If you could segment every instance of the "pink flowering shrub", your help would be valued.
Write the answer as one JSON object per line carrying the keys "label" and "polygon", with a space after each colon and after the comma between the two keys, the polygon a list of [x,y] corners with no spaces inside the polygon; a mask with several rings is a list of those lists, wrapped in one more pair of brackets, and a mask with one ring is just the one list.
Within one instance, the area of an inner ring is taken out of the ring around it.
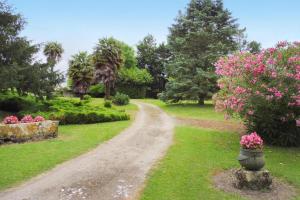
{"label": "pink flowering shrub", "polygon": [[218,82],[220,90],[215,97],[216,109],[220,111],[226,111],[229,116],[238,116],[243,119],[249,132],[257,131],[266,143],[285,146],[300,146],[300,58],[300,43],[296,42],[292,44],[285,42],[279,42],[276,47],[267,49],[257,54],[253,54],[246,52],[242,52],[226,57],[220,58],[215,65],[217,74],[221,76]]}
{"label": "pink flowering shrub", "polygon": [[30,123],[34,122],[32,116],[30,115],[25,115],[21,120],[20,122],[23,123]]}
{"label": "pink flowering shrub", "polygon": [[19,123],[19,121],[17,117],[15,116],[8,116],[4,118],[3,123],[6,124],[15,124]]}
{"label": "pink flowering shrub", "polygon": [[263,145],[263,141],[259,135],[255,132],[251,133],[252,134],[242,136],[241,141],[240,139],[240,144],[242,148],[249,149],[262,149]]}
{"label": "pink flowering shrub", "polygon": [[36,116],[33,121],[36,122],[38,122],[45,121],[44,117],[40,116]]}

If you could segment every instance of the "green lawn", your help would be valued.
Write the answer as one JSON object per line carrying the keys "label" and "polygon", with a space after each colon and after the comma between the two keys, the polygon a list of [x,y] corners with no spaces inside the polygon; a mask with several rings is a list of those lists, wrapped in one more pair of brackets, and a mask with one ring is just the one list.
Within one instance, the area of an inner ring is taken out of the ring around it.
{"label": "green lawn", "polygon": [[[222,192],[215,189],[212,184],[211,178],[213,174],[221,170],[239,167],[238,163],[236,159],[239,151],[239,138],[237,134],[233,133],[219,132],[214,130],[204,129],[183,126],[176,128],[174,145],[170,148],[165,157],[151,172],[144,191],[141,198],[143,200],[151,200],[155,199],[164,200],[176,200],[217,199],[243,199],[236,195]],[[270,170],[273,175],[281,178],[289,182],[300,189],[300,148],[282,148],[266,147],[265,151],[266,161],[266,168]]]}
{"label": "green lawn", "polygon": [[[13,186],[17,184],[52,168],[58,164],[75,157],[94,148],[101,143],[112,138],[114,136],[130,125],[133,119],[133,115],[137,108],[135,105],[130,104],[126,106],[117,106],[116,109],[123,109],[132,114],[132,119],[129,121],[123,121],[104,123],[84,125],[69,125],[59,126],[59,137],[55,139],[51,139],[37,142],[31,142],[19,144],[4,145],[0,146],[0,170],[1,174],[0,183],[0,189],[2,189]],[[94,104],[99,104],[103,103],[103,99],[93,99],[91,103]]]}
{"label": "green lawn", "polygon": [[[219,171],[239,167],[238,161],[236,159],[239,152],[239,137],[237,133],[220,132],[216,130],[199,128],[187,126],[180,126],[176,128],[174,139],[174,143],[169,150],[163,159],[151,172],[147,183],[141,197],[142,200],[151,200],[155,199],[164,200],[176,200],[217,199],[242,199],[241,197],[214,189],[212,182],[212,175]],[[300,191],[300,148],[283,148],[266,146],[264,150],[266,159],[266,168],[270,170],[272,175],[280,178],[292,184]],[[180,104],[168,105],[158,100],[146,99],[144,102],[155,104],[172,115],[180,117],[210,120],[224,120],[223,114],[215,112],[211,102],[206,102],[206,106],[200,107],[196,104]]]}
{"label": "green lawn", "polygon": [[213,111],[214,107],[211,101],[206,101],[204,106],[199,106],[199,105],[195,103],[189,102],[178,104],[167,104],[159,100],[153,99],[144,99],[141,101],[148,103],[150,103],[156,105],[160,107],[168,113],[175,116],[180,117],[192,118],[196,119],[213,120],[224,121],[224,114],[222,113],[218,113]]}

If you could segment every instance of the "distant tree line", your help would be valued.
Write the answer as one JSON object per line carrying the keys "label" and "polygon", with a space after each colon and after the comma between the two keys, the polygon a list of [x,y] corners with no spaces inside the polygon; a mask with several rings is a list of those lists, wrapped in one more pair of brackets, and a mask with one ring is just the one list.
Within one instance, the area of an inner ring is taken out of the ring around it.
{"label": "distant tree line", "polygon": [[[191,0],[186,9],[178,15],[174,23],[169,29],[169,33],[167,43],[158,44],[153,36],[149,34],[138,43],[135,50],[130,46],[112,37],[99,39],[91,54],[84,52],[79,52],[71,57],[67,76],[69,85],[75,94],[83,98],[91,89],[95,92],[101,89],[107,99],[118,90],[135,98],[146,97],[160,98],[169,103],[185,100],[195,100],[200,104],[204,104],[204,100],[211,97],[218,89],[216,82],[218,78],[215,72],[214,64],[219,57],[230,54],[236,51],[249,51],[255,54],[262,49],[257,41],[247,42],[245,35],[245,28],[241,28],[228,10],[224,8],[222,0]],[[52,42],[44,44],[35,44],[19,35],[25,24],[24,19],[18,14],[14,13],[10,7],[0,0],[0,91],[14,91],[22,95],[33,93],[38,99],[51,98],[56,87],[64,81],[62,73],[55,70],[55,66],[60,60],[64,51],[60,43]],[[34,61],[34,55],[42,48],[48,62]]]}

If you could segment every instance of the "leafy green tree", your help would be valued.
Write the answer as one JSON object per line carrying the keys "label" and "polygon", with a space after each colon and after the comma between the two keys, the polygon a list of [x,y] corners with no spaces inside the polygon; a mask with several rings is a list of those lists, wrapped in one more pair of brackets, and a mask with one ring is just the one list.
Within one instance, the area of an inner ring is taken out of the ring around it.
{"label": "leafy green tree", "polygon": [[89,56],[87,52],[80,52],[77,54],[72,56],[71,60],[69,62],[68,76],[72,81],[72,85],[73,91],[77,94],[79,94],[81,101],[83,97],[86,94],[93,79],[94,68],[91,62],[91,56]]}
{"label": "leafy green tree", "polygon": [[167,46],[164,44],[157,45],[155,38],[151,35],[147,35],[137,46],[137,55],[138,65],[140,68],[144,68],[148,70],[152,76],[153,77],[153,81],[151,85],[150,84],[151,90],[151,92],[149,96],[154,97],[156,98],[158,93],[162,92],[164,89],[166,81],[165,68],[167,62],[171,55],[169,50]]}
{"label": "leafy green tree", "polygon": [[216,84],[217,78],[214,71],[215,71],[213,64],[219,57],[234,51],[239,48],[239,39],[242,31],[227,9],[224,9],[223,4],[221,0],[192,0],[188,5],[185,13],[180,13],[175,23],[171,26],[168,38],[168,44],[171,50],[172,56],[167,68],[167,72],[169,77],[169,81],[166,86],[166,91],[159,95],[163,100],[171,102],[177,102],[181,100],[197,100],[200,105],[204,105],[204,99],[211,96],[217,89]]}
{"label": "leafy green tree", "polygon": [[49,42],[45,44],[43,52],[44,54],[47,58],[47,62],[52,64],[53,66],[58,62],[61,60],[62,55],[64,51],[61,44],[57,42]]}
{"label": "leafy green tree", "polygon": [[63,75],[57,71],[51,70],[51,66],[47,63],[46,64],[34,61],[34,56],[39,50],[39,45],[34,45],[24,37],[19,36],[20,32],[23,30],[25,22],[20,14],[14,13],[10,7],[5,2],[0,0],[0,81],[0,91],[10,90],[17,91],[19,95],[25,95],[29,93],[34,94],[37,98],[42,99],[46,96],[50,97],[55,87],[63,81]]}
{"label": "leafy green tree", "polygon": [[247,44],[247,50],[251,53],[259,53],[261,50],[261,45],[260,43],[255,41],[251,41],[251,42]]}
{"label": "leafy green tree", "polygon": [[117,75],[117,72],[124,63],[121,46],[120,45],[119,41],[111,37],[110,38],[106,38],[100,39],[98,43],[95,48],[93,56],[93,62],[95,66],[95,71],[94,73],[95,81],[104,83],[105,87],[105,97],[106,99],[110,99],[111,88],[114,88],[115,83]]}
{"label": "leafy green tree", "polygon": [[118,75],[118,80],[116,81],[120,84],[124,84],[129,86],[128,87],[135,85],[143,86],[151,83],[153,79],[149,72],[145,69],[140,69],[136,67],[133,67],[129,68],[123,68],[119,70]]}
{"label": "leafy green tree", "polygon": [[64,77],[62,73],[56,70],[52,71],[52,67],[53,66],[48,63],[42,63],[36,62],[31,66],[27,72],[29,76],[26,78],[26,82],[27,82],[29,86],[29,90],[27,91],[35,95],[38,99],[43,100],[45,96],[47,99],[52,98],[56,87],[64,81]]}
{"label": "leafy green tree", "polygon": [[[23,29],[25,21],[22,18],[20,14],[14,13],[10,7],[4,1],[0,1],[0,81],[0,89],[5,90],[9,88],[14,88],[18,83],[17,77],[18,73],[18,64],[24,61],[20,60],[21,53],[23,49],[18,48],[21,46],[25,46],[24,44],[27,42],[26,39],[19,36],[20,31]],[[26,60],[30,59],[31,55],[25,59]],[[29,47],[26,45],[26,49]]]}
{"label": "leafy green tree", "polygon": [[136,58],[134,49],[132,47],[121,41],[118,41],[122,52],[123,60],[124,60],[123,62],[123,66],[121,66],[127,68],[136,67],[137,65],[137,60]]}

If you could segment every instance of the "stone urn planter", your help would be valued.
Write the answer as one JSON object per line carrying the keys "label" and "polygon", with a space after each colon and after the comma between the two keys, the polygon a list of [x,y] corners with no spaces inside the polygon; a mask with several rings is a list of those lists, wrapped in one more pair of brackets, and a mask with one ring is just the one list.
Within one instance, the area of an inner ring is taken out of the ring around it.
{"label": "stone urn planter", "polygon": [[261,137],[255,132],[251,133],[252,134],[242,136],[240,143],[241,147],[239,157],[238,155],[238,160],[242,168],[235,171],[234,176],[235,174],[235,186],[239,189],[246,188],[252,190],[261,190],[270,189],[272,182],[272,178],[269,171],[263,168],[265,164],[264,154],[262,150],[263,148],[263,141]]}
{"label": "stone urn planter", "polygon": [[57,137],[58,133],[58,127],[59,121],[45,120],[46,121],[34,122],[27,123],[5,124],[1,123],[0,126],[0,144],[6,143],[9,142],[24,142],[30,140],[37,140],[51,138]]}
{"label": "stone urn planter", "polygon": [[247,170],[250,170],[257,171],[263,168],[265,164],[264,154],[263,153],[262,149],[247,149],[241,148],[240,151],[240,153],[238,157],[238,160],[241,166]]}

